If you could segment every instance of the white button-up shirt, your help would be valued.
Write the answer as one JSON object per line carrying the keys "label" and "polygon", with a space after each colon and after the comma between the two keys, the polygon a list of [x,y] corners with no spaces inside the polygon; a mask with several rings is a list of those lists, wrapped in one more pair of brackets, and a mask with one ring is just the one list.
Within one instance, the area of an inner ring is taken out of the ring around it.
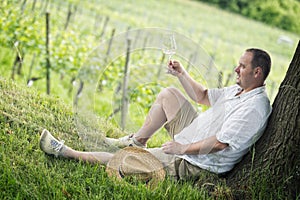
{"label": "white button-up shirt", "polygon": [[223,173],[231,170],[237,162],[241,160],[243,155],[246,154],[249,149],[261,136],[267,124],[267,120],[271,112],[271,108],[269,100],[265,91],[265,86],[263,86],[237,96],[236,96],[242,89],[237,85],[236,85],[219,89],[212,89],[208,90],[208,95],[211,106],[208,110],[200,114],[189,126],[182,130],[179,134],[175,135],[175,141],[183,144],[187,144],[197,142],[211,136],[216,135],[218,141],[229,144],[228,147],[218,152],[201,155],[184,155],[180,156],[195,165],[207,170],[217,173]]}

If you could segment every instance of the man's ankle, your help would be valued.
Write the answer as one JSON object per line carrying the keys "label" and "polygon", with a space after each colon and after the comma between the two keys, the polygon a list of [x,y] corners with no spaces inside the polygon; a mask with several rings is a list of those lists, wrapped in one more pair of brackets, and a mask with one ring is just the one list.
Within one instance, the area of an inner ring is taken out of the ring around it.
{"label": "man's ankle", "polygon": [[140,146],[140,145],[145,146],[146,146],[146,144],[148,140],[149,139],[138,137],[137,138],[134,134],[132,137],[134,142],[135,143]]}

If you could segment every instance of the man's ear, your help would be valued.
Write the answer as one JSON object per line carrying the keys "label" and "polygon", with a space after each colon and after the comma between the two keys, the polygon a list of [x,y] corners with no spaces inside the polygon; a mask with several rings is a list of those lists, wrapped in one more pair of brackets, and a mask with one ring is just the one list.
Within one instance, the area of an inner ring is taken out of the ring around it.
{"label": "man's ear", "polygon": [[254,70],[255,75],[256,77],[261,76],[263,76],[263,72],[261,67],[256,67]]}

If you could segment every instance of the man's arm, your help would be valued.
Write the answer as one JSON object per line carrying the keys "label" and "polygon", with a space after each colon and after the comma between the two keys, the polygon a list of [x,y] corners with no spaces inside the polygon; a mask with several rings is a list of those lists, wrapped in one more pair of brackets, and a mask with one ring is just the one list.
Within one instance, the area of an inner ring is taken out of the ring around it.
{"label": "man's arm", "polygon": [[210,103],[208,97],[208,93],[207,89],[197,82],[186,72],[178,76],[178,78],[180,82],[191,99],[200,104],[204,104],[205,105],[210,106]]}
{"label": "man's arm", "polygon": [[177,76],[180,82],[191,99],[198,103],[210,106],[210,102],[209,102],[207,89],[203,86],[194,80],[184,69],[180,62],[176,61],[171,61],[169,64],[169,71],[171,75]]}
{"label": "man's arm", "polygon": [[162,145],[162,148],[165,153],[170,154],[175,154],[179,155],[186,154],[194,155],[201,154],[207,154],[212,153],[223,150],[224,149],[229,146],[227,145],[229,144],[219,142],[216,137],[217,136],[212,136],[202,140],[194,143],[188,144],[181,144],[177,142],[174,141],[168,142]]}

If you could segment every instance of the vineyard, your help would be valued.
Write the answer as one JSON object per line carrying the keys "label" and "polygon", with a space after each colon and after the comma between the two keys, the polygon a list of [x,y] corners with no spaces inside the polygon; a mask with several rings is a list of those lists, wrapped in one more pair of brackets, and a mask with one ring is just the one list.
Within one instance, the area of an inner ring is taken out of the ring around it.
{"label": "vineyard", "polygon": [[[235,76],[233,70],[241,54],[246,48],[255,47],[266,49],[272,55],[273,67],[267,85],[269,95],[273,101],[291,59],[298,37],[297,35],[229,13],[199,2],[176,0],[148,1],[138,0],[118,1],[94,0],[90,1],[70,0],[65,1],[55,0],[2,0],[0,6],[0,70],[1,86],[16,87],[11,83],[2,80],[11,80],[22,88],[13,89],[7,98],[19,98],[13,95],[23,88],[21,101],[38,98],[35,104],[37,113],[27,113],[26,106],[22,103],[17,122],[29,120],[34,127],[30,131],[40,129],[43,121],[46,127],[60,132],[75,132],[72,127],[65,128],[64,120],[69,122],[69,117],[74,114],[77,131],[83,142],[86,150],[98,150],[99,148],[95,142],[104,135],[98,135],[96,139],[93,133],[100,129],[103,134],[117,138],[122,134],[136,131],[141,125],[156,95],[162,88],[171,86],[181,89],[177,80],[166,72],[167,57],[162,51],[162,37],[167,34],[174,34],[178,48],[173,58],[180,60],[192,76],[208,87],[219,87],[234,84]],[[149,141],[149,147],[158,146],[169,139],[165,131],[162,130]],[[176,184],[169,186],[167,184],[162,187],[174,193],[163,195],[161,190],[160,195],[145,193],[150,196],[176,198]],[[82,173],[91,173],[101,169],[80,163],[78,167]],[[79,150],[83,148],[72,134],[65,134]],[[57,106],[55,96],[73,109]],[[191,189],[189,185],[183,185],[182,196],[186,197]],[[114,128],[103,126],[103,119],[110,122]],[[136,189],[130,188],[126,196],[132,197]],[[198,198],[206,196],[201,191],[192,194]],[[85,190],[76,196],[90,198]],[[32,88],[39,93],[32,95],[27,91]],[[101,173],[101,184],[105,184],[106,177]],[[51,160],[54,164],[48,165],[69,165]],[[108,190],[100,195],[106,196],[112,193]],[[44,108],[53,106],[53,112]],[[196,107],[199,111],[207,109],[204,107]],[[89,180],[93,183],[98,179],[93,177]],[[82,189],[73,188],[74,194]],[[67,197],[69,193],[64,193],[64,186],[62,196]],[[100,192],[98,188],[91,187],[91,189]],[[40,94],[47,95],[40,100]],[[36,174],[38,180],[44,178]],[[73,171],[77,167],[72,163]],[[110,187],[116,187],[109,181]],[[59,124],[54,120],[59,118]],[[35,143],[32,148],[37,148]]]}
{"label": "vineyard", "polygon": [[[199,3],[176,1],[166,2],[163,10],[155,1],[141,2],[127,1],[118,6],[119,1],[57,1],[53,0],[41,1],[36,0],[28,1],[12,1],[4,0],[1,6],[0,31],[0,40],[1,50],[0,59],[2,76],[12,79],[50,94],[58,95],[68,103],[72,104],[74,100],[74,94],[86,93],[90,77],[78,77],[92,64],[98,72],[92,87],[84,101],[91,99],[88,95],[94,95],[89,109],[95,110],[99,115],[119,120],[118,125],[125,126],[125,121],[130,121],[135,125],[129,127],[129,131],[135,131],[139,126],[143,118],[137,116],[144,116],[151,104],[155,95],[162,87],[169,86],[178,87],[175,80],[166,75],[164,67],[168,60],[160,50],[159,35],[169,32],[177,33],[181,52],[177,52],[174,58],[181,60],[187,68],[191,67],[190,73],[210,87],[215,87],[234,83],[234,74],[233,69],[242,51],[250,46],[257,46],[267,49],[272,55],[274,66],[268,83],[269,94],[273,99],[285,71],[294,48],[294,44],[279,41],[280,37],[285,36],[295,40],[296,36],[249,20],[250,27],[242,27],[243,19],[224,12],[218,19],[214,15],[218,10]],[[209,10],[201,15],[196,10],[194,16],[189,18],[187,8]],[[127,115],[134,114],[121,123],[119,117],[114,118],[114,115],[124,115],[124,111]],[[121,90],[124,83],[124,76],[128,78],[126,92]],[[214,22],[230,26],[230,29],[223,30]],[[129,66],[128,74],[124,75],[126,62]],[[229,21],[232,17],[236,18],[234,24]],[[207,69],[215,71],[208,76]],[[129,56],[126,60],[126,52],[129,47]],[[150,12],[146,12],[148,7],[154,8]],[[130,106],[129,113],[124,106],[124,102],[126,107]],[[131,46],[127,45],[127,40],[131,41]],[[170,13],[176,13],[169,19]],[[147,27],[157,27],[152,30]],[[133,33],[128,37],[128,31]],[[158,33],[157,37],[151,36]],[[190,40],[185,40],[186,35]],[[91,71],[87,73],[96,73]]]}

